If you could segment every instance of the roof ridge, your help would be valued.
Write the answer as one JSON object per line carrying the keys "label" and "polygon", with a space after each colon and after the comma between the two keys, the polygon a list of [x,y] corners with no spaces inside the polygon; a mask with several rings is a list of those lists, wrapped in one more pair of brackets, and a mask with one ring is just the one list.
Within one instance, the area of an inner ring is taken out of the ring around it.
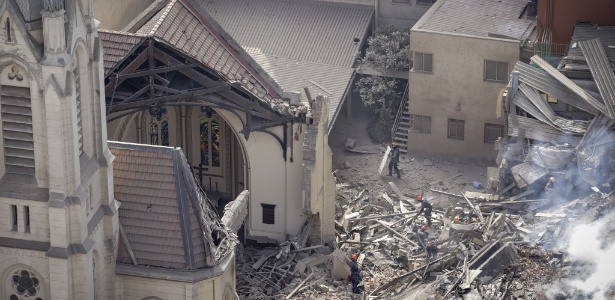
{"label": "roof ridge", "polygon": [[170,1],[163,10],[163,12],[161,16],[156,22],[149,33],[148,32],[148,36],[154,36],[154,35],[162,23],[163,23],[167,16],[170,11],[177,2],[177,0],[170,0]]}

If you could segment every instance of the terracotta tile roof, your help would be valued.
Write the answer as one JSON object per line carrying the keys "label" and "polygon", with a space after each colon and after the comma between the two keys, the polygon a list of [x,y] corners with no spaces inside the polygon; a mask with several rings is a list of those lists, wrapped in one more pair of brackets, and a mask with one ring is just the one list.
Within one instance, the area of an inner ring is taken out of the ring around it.
{"label": "terracotta tile roof", "polygon": [[138,45],[145,40],[146,37],[142,35],[133,34],[115,31],[99,30],[99,35],[104,51],[103,57],[104,73],[106,75],[117,65],[126,58],[127,55]]}
{"label": "terracotta tile roof", "polygon": [[[109,142],[109,147],[115,158],[113,165],[115,198],[122,204],[119,210],[120,222],[127,236],[128,241],[139,265],[173,269],[195,269],[213,266],[222,258],[230,253],[236,239],[224,229],[207,199],[197,186],[182,151],[178,148],[164,147],[114,142]],[[124,263],[133,263],[125,244],[120,250],[118,261]],[[227,237],[218,248],[212,239],[212,232],[218,232]]]}
{"label": "terracotta tile roof", "polygon": [[474,36],[487,37],[491,34],[508,37],[519,40],[524,40],[529,36],[535,26],[531,20],[519,18],[528,1],[522,0],[439,0],[419,21],[411,30],[426,30],[438,32],[443,32],[455,34],[465,34]]}

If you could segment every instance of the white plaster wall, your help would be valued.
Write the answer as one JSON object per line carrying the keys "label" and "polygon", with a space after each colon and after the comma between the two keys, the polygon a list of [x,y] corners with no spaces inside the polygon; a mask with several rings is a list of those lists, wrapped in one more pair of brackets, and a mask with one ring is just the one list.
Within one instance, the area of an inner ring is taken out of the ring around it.
{"label": "white plaster wall", "polygon": [[[425,134],[410,132],[408,146],[410,150],[424,151],[487,159],[495,157],[494,144],[484,143],[484,123],[504,124],[504,117],[497,118],[496,113],[498,95],[507,82],[484,81],[484,61],[488,60],[508,62],[509,74],[519,58],[520,53],[518,41],[452,35],[412,30],[410,35],[412,52],[433,53],[433,73],[417,72],[410,70],[409,89],[409,109],[411,114],[431,116],[431,134]],[[465,120],[465,140],[448,139],[447,134],[448,118]]]}
{"label": "white plaster wall", "polygon": [[[247,188],[251,194],[249,208],[249,227],[251,235],[264,236],[282,241],[286,239],[286,234],[296,234],[305,221],[306,217],[302,210],[302,178],[301,151],[303,138],[295,142],[294,151],[294,162],[290,163],[290,151],[288,151],[287,161],[283,159],[281,146],[276,139],[265,133],[259,132],[252,132],[247,142],[242,134],[238,134],[240,142],[243,143],[249,162],[249,184]],[[275,205],[275,224],[262,224],[262,203]],[[218,111],[225,119],[237,134],[242,128],[240,120],[234,115],[225,111]],[[277,128],[272,131],[282,137],[282,128]]]}

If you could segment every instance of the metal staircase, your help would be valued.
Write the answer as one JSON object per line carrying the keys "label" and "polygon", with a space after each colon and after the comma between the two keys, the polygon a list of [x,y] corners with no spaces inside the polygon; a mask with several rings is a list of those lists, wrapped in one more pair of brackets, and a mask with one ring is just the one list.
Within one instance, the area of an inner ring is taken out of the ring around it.
{"label": "metal staircase", "polygon": [[392,140],[397,143],[400,147],[400,152],[407,153],[407,149],[408,133],[410,129],[412,123],[412,119],[409,113],[408,108],[408,86],[406,86],[404,94],[402,98],[400,107],[397,113],[396,117],[391,133]]}

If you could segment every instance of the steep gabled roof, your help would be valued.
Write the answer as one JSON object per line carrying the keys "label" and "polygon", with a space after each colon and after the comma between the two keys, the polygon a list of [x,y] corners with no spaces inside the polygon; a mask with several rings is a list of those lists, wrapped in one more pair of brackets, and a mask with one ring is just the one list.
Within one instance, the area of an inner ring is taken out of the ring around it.
{"label": "steep gabled roof", "polygon": [[[114,142],[109,142],[109,147],[115,158],[113,165],[115,197],[121,204],[119,211],[120,224],[127,238],[119,249],[118,262],[147,266],[183,270],[197,269],[214,266],[224,257],[231,253],[236,240],[235,236],[224,227],[204,194],[197,186],[183,152],[177,148]],[[134,254],[135,261],[130,257]]]}
{"label": "steep gabled roof", "polygon": [[[197,61],[228,82],[241,82],[243,89],[265,103],[274,111],[284,114],[296,116],[307,111],[307,106],[291,107],[286,99],[282,99],[282,90],[278,85],[207,13],[200,2],[189,0],[170,0],[166,6],[156,13],[134,33],[110,32],[106,35],[101,36],[105,50],[116,51],[118,47],[113,39],[130,41],[129,36],[133,37],[140,36],[154,39],[158,42],[163,43],[186,56]],[[105,56],[105,64],[110,66],[119,58],[112,56]],[[127,46],[136,45],[136,40]],[[112,67],[105,72],[109,73]]]}
{"label": "steep gabled roof", "polygon": [[127,56],[131,52],[147,38],[142,35],[113,31],[101,30],[99,32],[99,37],[102,43],[104,50],[103,63],[105,76],[109,74],[113,68],[123,61]]}

